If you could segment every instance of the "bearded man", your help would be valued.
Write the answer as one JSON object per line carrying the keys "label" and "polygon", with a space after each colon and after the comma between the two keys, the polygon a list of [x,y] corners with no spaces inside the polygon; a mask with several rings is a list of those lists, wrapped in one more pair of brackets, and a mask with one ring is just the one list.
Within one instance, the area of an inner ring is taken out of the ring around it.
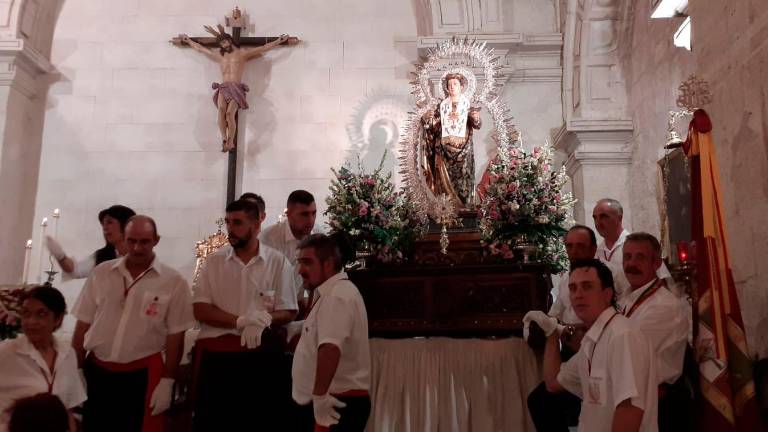
{"label": "bearded man", "polygon": [[230,247],[224,247],[208,257],[193,288],[193,307],[195,318],[202,323],[195,349],[193,394],[194,414],[193,431],[234,430],[258,418],[263,430],[280,430],[283,426],[274,413],[283,411],[291,402],[290,365],[284,361],[285,337],[277,326],[293,321],[298,311],[292,266],[283,254],[259,242],[258,237],[261,226],[261,210],[255,202],[240,199],[227,205],[225,219]]}

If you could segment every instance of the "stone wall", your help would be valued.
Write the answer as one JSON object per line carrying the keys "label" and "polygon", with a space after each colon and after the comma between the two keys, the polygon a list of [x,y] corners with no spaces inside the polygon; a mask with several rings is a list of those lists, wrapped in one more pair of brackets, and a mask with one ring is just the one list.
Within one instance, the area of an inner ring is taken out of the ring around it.
{"label": "stone wall", "polygon": [[[768,320],[765,313],[768,308],[768,268],[765,263],[768,252],[768,172],[768,85],[765,80],[768,69],[768,14],[761,0],[737,0],[729,2],[690,2],[690,12],[693,26],[692,52],[673,46],[671,37],[683,19],[649,19],[648,1],[633,2],[629,43],[622,51],[628,81],[630,114],[634,121],[633,160],[629,192],[634,229],[659,232],[659,216],[656,195],[658,181],[656,163],[663,154],[662,147],[666,140],[667,111],[675,108],[678,85],[692,73],[708,81],[714,96],[714,102],[706,108],[714,123],[713,135],[719,159],[732,265],[746,328],[750,350],[761,357],[768,356]],[[684,137],[687,124],[681,124],[679,129]]]}

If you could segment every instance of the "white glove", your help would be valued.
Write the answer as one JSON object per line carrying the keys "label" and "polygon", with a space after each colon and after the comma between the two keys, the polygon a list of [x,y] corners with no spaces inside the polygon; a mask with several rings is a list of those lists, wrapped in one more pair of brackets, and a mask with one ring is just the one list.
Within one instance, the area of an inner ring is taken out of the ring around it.
{"label": "white glove", "polygon": [[547,315],[541,311],[528,311],[523,319],[524,328],[523,329],[524,339],[527,341],[529,334],[529,330],[530,322],[533,321],[537,323],[542,329],[548,338],[554,331],[561,333],[565,326],[559,324],[556,318]]}
{"label": "white glove", "polygon": [[150,408],[152,408],[151,415],[157,415],[169,409],[171,404],[172,398],[174,379],[165,377],[161,378],[161,379],[151,395],[150,404]]}
{"label": "white glove", "polygon": [[47,248],[57,261],[59,261],[67,256],[64,251],[62,247],[55,239],[48,235],[46,235],[45,240]]}
{"label": "white glove", "polygon": [[236,325],[238,329],[242,329],[248,326],[253,326],[251,325],[259,326],[265,328],[271,325],[272,320],[272,316],[265,310],[260,310],[256,311],[253,311],[239,317],[238,316]]}
{"label": "white glove", "polygon": [[314,416],[316,424],[320,426],[329,427],[338,423],[340,416],[336,408],[342,408],[347,405],[329,394],[327,393],[321,396],[313,395],[313,404]]}
{"label": "white glove", "polygon": [[245,346],[249,349],[254,349],[261,345],[261,337],[263,332],[266,327],[258,325],[247,325],[242,329],[241,338],[241,346]]}

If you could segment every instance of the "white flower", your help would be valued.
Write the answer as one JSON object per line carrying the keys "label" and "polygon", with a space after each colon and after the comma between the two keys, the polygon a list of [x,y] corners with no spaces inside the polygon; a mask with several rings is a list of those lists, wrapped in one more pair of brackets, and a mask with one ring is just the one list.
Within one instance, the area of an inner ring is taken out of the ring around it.
{"label": "white flower", "polygon": [[545,224],[549,222],[549,220],[548,216],[544,215],[540,215],[535,218],[536,222],[541,224]]}

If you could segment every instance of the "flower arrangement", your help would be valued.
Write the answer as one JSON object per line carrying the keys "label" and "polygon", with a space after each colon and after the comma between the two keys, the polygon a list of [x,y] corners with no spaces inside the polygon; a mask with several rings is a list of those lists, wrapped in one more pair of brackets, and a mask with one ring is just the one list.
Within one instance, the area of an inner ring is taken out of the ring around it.
{"label": "flower arrangement", "polygon": [[425,224],[418,219],[415,209],[403,191],[396,191],[391,179],[392,173],[383,176],[381,172],[387,155],[385,150],[378,168],[371,174],[365,174],[359,160],[357,171],[353,171],[347,164],[338,170],[332,169],[335,177],[330,186],[331,194],[326,200],[328,207],[324,214],[328,217],[328,223],[331,233],[340,233],[350,238],[355,250],[368,249],[372,254],[374,260],[385,263],[405,261],[415,240],[427,230]]}
{"label": "flower arrangement", "polygon": [[567,268],[567,258],[562,241],[568,216],[575,201],[570,193],[563,193],[562,189],[567,179],[564,166],[557,170],[552,169],[552,151],[549,146],[535,147],[531,153],[516,147],[509,149],[506,158],[497,157],[488,167],[488,183],[480,209],[480,226],[483,245],[491,255],[512,258],[514,248],[522,243],[536,246],[536,259],[549,265],[553,272],[561,272]]}
{"label": "flower arrangement", "polygon": [[22,300],[27,286],[21,285],[10,285],[8,286],[0,286],[0,340],[15,338],[17,334],[21,331],[21,324],[20,313],[22,304]]}

